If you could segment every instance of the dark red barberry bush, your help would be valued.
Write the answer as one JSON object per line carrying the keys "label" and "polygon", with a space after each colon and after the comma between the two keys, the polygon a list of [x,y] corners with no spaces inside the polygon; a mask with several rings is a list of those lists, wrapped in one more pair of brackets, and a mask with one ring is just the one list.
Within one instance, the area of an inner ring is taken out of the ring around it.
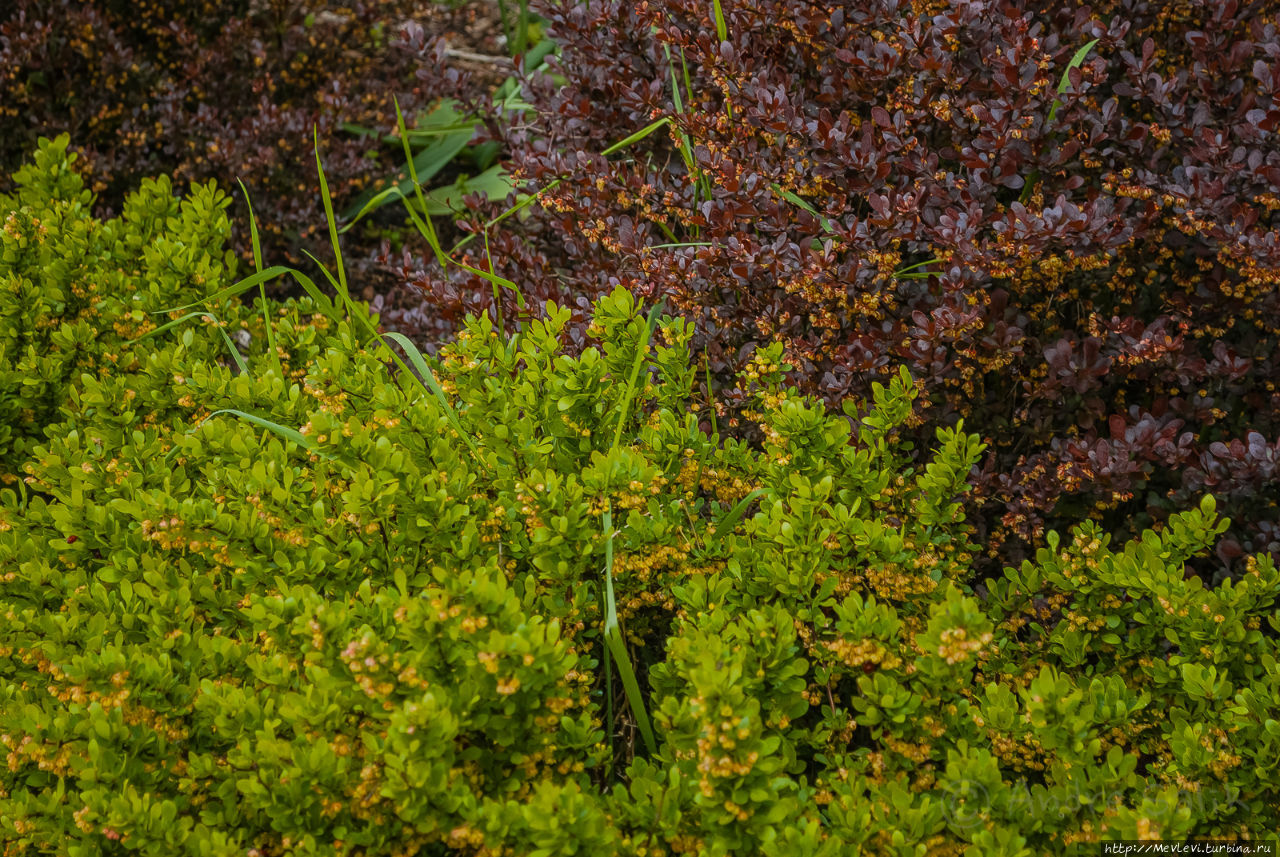
{"label": "dark red barberry bush", "polygon": [[[423,29],[418,21],[448,12],[408,0],[357,0],[353,2],[302,2],[295,0],[12,0],[0,14],[0,175],[7,178],[35,146],[36,138],[68,132],[100,205],[113,212],[144,176],[169,175],[179,184],[214,178],[230,189],[241,178],[257,204],[267,258],[300,260],[302,248],[323,255],[328,241],[317,181],[312,128],[319,130],[331,190],[341,203],[398,168],[394,150],[343,128],[355,124],[387,132],[394,128],[393,95],[409,111],[440,98],[472,95],[468,77],[444,62],[445,43]],[[238,250],[247,254],[247,235],[241,235]],[[247,217],[237,216],[238,229],[246,231]]]}
{"label": "dark red barberry bush", "polygon": [[[724,39],[705,0],[610,1],[536,6],[560,46],[559,75],[530,82],[540,124],[508,135],[515,169],[537,189],[559,181],[523,221],[511,217],[489,236],[492,263],[535,298],[568,294],[584,300],[619,283],[695,317],[711,370],[725,380],[763,340],[782,339],[802,387],[832,403],[866,391],[902,361],[933,395],[917,440],[960,418],[989,442],[989,455],[977,471],[976,515],[993,555],[1014,560],[1049,528],[1087,514],[1116,529],[1158,523],[1203,490],[1217,494],[1238,524],[1217,549],[1222,568],[1246,550],[1280,551],[1280,393],[1280,292],[1279,193],[1280,5],[1273,0],[1067,3],[995,2],[724,0]],[[489,300],[490,284],[461,272],[407,271],[428,303],[413,310],[402,295],[388,304],[388,318],[431,336]],[[607,159],[600,154],[609,144],[663,116],[671,125]],[[483,258],[480,241],[465,248],[473,263]],[[720,393],[733,411],[737,392]]]}

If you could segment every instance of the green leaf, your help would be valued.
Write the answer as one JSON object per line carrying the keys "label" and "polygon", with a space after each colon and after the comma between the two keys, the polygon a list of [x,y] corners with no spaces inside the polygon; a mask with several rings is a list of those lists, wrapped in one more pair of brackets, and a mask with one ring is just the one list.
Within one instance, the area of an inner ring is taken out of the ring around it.
{"label": "green leaf", "polygon": [[741,499],[714,523],[715,534],[707,543],[713,545],[723,539],[725,534],[732,531],[745,514],[750,504],[765,494],[764,489],[756,488]]}
{"label": "green leaf", "polygon": [[653,132],[669,123],[671,117],[663,117],[628,136],[622,140],[615,143],[603,150],[601,154],[604,156],[608,156],[641,140],[652,134]]}
{"label": "green leaf", "polygon": [[433,216],[438,216],[454,214],[463,209],[462,201],[465,196],[478,193],[490,200],[503,200],[515,187],[508,174],[502,166],[496,165],[476,176],[461,179],[453,185],[436,188],[427,193],[421,201],[411,201],[421,211]]}
{"label": "green leaf", "polygon": [[825,231],[830,234],[834,233],[833,227],[828,219],[817,211],[815,208],[802,198],[790,191],[785,190],[776,184],[770,185],[774,191],[787,201],[799,207],[818,218],[820,224]]}
{"label": "green leaf", "polygon": [[[1064,94],[1070,85],[1069,74],[1071,70],[1079,67],[1090,51],[1100,39],[1095,38],[1079,48],[1070,61],[1064,71],[1057,90],[1058,94]],[[1061,105],[1061,101],[1055,98],[1048,115],[1048,122],[1053,122],[1058,109]]]}
{"label": "green leaf", "polygon": [[[413,145],[425,146],[411,160],[417,182],[426,182],[436,175],[466,147],[474,135],[475,129],[482,121],[478,118],[467,118],[458,113],[453,100],[445,100],[423,119],[416,128],[407,132],[408,141]],[[341,216],[350,222],[343,227],[343,231],[348,230],[366,214],[396,199],[406,198],[414,181],[407,164],[397,175],[395,184],[378,189],[371,189],[362,194]],[[399,143],[399,136],[390,136],[388,141]]]}
{"label": "green leaf", "polygon": [[319,290],[311,279],[301,272],[286,266],[273,266],[247,277],[205,298],[182,306],[160,310],[152,311],[151,314],[166,314],[196,307],[228,297],[238,295],[255,286],[280,276],[291,275],[316,302],[323,313],[336,321],[334,303]]}

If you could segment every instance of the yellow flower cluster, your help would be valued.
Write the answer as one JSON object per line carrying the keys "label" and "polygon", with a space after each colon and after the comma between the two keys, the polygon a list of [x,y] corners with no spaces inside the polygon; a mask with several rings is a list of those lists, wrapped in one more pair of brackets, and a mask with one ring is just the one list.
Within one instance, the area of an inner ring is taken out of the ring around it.
{"label": "yellow flower cluster", "polygon": [[940,644],[937,650],[937,654],[945,659],[948,664],[960,663],[968,660],[971,656],[976,654],[992,641],[993,636],[991,632],[986,632],[975,638],[968,637],[968,629],[961,627],[959,628],[949,628],[942,631]]}
{"label": "yellow flower cluster", "polygon": [[893,668],[901,664],[901,658],[891,654],[877,641],[870,639],[864,639],[856,642],[844,639],[822,642],[821,646],[836,657],[839,662],[854,668],[860,668],[865,664],[871,664],[881,668]]}
{"label": "yellow flower cluster", "polygon": [[991,744],[992,751],[1001,761],[1017,771],[1044,771],[1047,755],[1038,738],[1031,735],[1015,737],[992,730],[986,730]]}

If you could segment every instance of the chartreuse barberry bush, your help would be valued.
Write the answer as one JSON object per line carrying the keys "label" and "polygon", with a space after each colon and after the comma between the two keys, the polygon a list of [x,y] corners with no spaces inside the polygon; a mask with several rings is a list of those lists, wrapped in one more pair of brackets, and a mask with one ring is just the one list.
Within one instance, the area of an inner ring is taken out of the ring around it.
{"label": "chartreuse barberry bush", "polygon": [[[13,195],[0,195],[0,434],[0,482],[11,483],[27,448],[64,407],[74,380],[84,373],[99,374],[129,371],[140,358],[128,340],[157,326],[150,313],[203,296],[208,286],[223,279],[232,261],[222,247],[229,233],[226,196],[211,185],[197,186],[181,204],[172,194],[168,179],[148,181],[125,201],[120,218],[102,223],[88,216],[92,198],[73,166],[76,156],[68,155],[66,135],[43,143],[31,163],[16,171]],[[132,396],[119,407],[132,407]]]}
{"label": "chartreuse barberry bush", "polygon": [[[1163,529],[1116,547],[1092,524],[991,580],[974,576],[975,544],[960,503],[982,444],[961,428],[941,431],[921,467],[903,442],[919,391],[904,371],[837,416],[786,383],[781,345],[763,346],[739,377],[758,442],[703,432],[686,320],[644,316],[621,288],[594,303],[586,347],[568,347],[570,311],[551,305],[513,336],[476,317],[420,376],[394,372],[361,304],[341,314],[314,298],[268,304],[274,355],[258,312],[224,303],[230,271],[202,286],[207,312],[129,344],[136,359],[111,371],[71,374],[63,402],[24,453],[22,490],[0,488],[0,830],[6,853],[610,855],[1085,855],[1110,838],[1269,835],[1280,820],[1276,565],[1260,554],[1214,590],[1183,571],[1223,530],[1210,497]],[[47,152],[26,182],[47,192],[4,202],[17,215],[79,196],[79,186],[51,181],[66,164]],[[121,247],[104,301],[147,288],[142,246]],[[50,232],[102,229],[81,209],[49,225]],[[624,630],[622,656],[603,647],[611,601]],[[630,697],[622,663],[634,667],[641,693]],[[221,236],[212,228],[204,251],[217,258]]]}

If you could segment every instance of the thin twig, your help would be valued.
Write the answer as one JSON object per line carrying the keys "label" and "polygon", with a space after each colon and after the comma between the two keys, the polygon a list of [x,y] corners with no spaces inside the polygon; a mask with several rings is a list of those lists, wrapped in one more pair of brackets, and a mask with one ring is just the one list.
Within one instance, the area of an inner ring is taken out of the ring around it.
{"label": "thin twig", "polygon": [[444,51],[446,57],[459,59],[467,61],[478,62],[496,66],[509,67],[513,67],[514,64],[510,58],[505,56],[499,56],[485,55],[458,49],[448,48]]}

